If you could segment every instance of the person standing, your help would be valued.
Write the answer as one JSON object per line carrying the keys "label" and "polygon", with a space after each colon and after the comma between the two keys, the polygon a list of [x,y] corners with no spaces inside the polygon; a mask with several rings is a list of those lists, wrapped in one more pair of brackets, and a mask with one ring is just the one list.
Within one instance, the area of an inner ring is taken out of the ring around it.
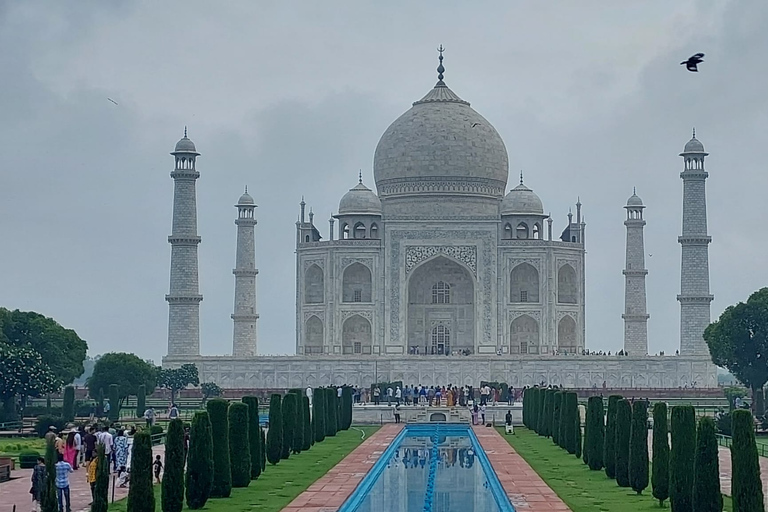
{"label": "person standing", "polygon": [[484,404],[480,406],[480,413],[482,420],[482,424],[483,426],[486,425],[486,405]]}
{"label": "person standing", "polygon": [[170,408],[168,416],[170,420],[177,419],[179,416],[179,412],[177,407],[174,402]]}
{"label": "person standing", "polygon": [[58,454],[58,461],[55,466],[57,495],[59,508],[59,512],[71,512],[70,487],[69,478],[69,474],[73,472],[73,468],[69,463],[65,461],[62,454]]}
{"label": "person standing", "polygon": [[393,389],[392,389],[391,385],[389,385],[386,390],[387,402],[388,406],[391,406],[392,399],[394,395]]}
{"label": "person standing", "polygon": [[115,465],[118,471],[124,471],[127,464],[128,452],[128,440],[123,429],[119,429],[114,441]]}
{"label": "person standing", "polygon": [[84,455],[83,450],[82,440],[85,433],[84,426],[81,425],[75,433],[75,447],[76,451],[75,458],[75,463],[74,470],[78,469],[79,466],[83,464]]}
{"label": "person standing", "polygon": [[154,472],[154,476],[157,484],[161,483],[160,476],[163,466],[160,455],[157,455],[153,463]]}
{"label": "person standing", "polygon": [[30,492],[32,496],[33,506],[33,512],[40,510],[43,492],[46,487],[47,477],[47,472],[44,457],[38,457],[37,462],[33,469],[33,472],[31,476],[31,487]]}
{"label": "person standing", "polygon": [[77,451],[75,445],[75,433],[72,431],[68,431],[66,439],[64,449],[64,459],[74,470],[76,467],[76,459]]}
{"label": "person standing", "polygon": [[97,438],[98,444],[104,445],[105,449],[105,458],[108,462],[112,459],[112,455],[114,443],[113,442],[113,438],[109,431],[109,426],[104,426],[102,430],[99,434]]}
{"label": "person standing", "polygon": [[312,387],[311,386],[307,386],[306,391],[305,390],[306,395],[309,400],[310,404],[310,406],[312,405],[313,393]]}
{"label": "person standing", "polygon": [[110,401],[106,401],[108,402],[104,403],[100,417],[108,417],[111,407]]}
{"label": "person standing", "polygon": [[153,408],[149,406],[144,413],[144,418],[146,422],[147,429],[151,429],[152,426],[154,422],[155,413]]}
{"label": "person standing", "polygon": [[96,477],[97,471],[98,457],[87,462],[87,481],[89,485],[91,493],[91,497],[92,503],[95,499],[95,495]]}
{"label": "person standing", "polygon": [[396,387],[395,394],[395,400],[397,405],[399,406],[402,398],[402,390],[399,385]]}
{"label": "person standing", "polygon": [[378,406],[380,402],[380,396],[381,390],[379,386],[376,386],[373,390],[373,395],[374,405]]}
{"label": "person standing", "polygon": [[94,427],[90,427],[87,434],[83,437],[84,459],[86,463],[93,459],[94,454],[97,440],[95,433]]}
{"label": "person standing", "polygon": [[397,402],[395,406],[394,413],[395,423],[399,423],[401,422],[400,409],[400,404],[398,403]]}

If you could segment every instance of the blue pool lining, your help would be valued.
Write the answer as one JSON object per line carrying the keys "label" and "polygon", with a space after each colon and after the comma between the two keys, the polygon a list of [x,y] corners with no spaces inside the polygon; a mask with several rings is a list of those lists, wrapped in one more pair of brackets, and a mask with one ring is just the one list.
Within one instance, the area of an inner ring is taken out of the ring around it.
{"label": "blue pool lining", "polygon": [[479,459],[487,480],[490,486],[495,500],[501,512],[515,512],[515,508],[510,502],[484,450],[472,428],[468,427],[469,436],[473,441],[473,445],[481,449],[475,451],[475,456]]}

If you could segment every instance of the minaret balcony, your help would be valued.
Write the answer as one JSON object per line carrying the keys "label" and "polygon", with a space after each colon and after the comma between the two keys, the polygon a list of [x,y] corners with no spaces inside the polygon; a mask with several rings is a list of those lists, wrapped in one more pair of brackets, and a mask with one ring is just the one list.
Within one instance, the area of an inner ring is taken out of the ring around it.
{"label": "minaret balcony", "polygon": [[700,245],[705,246],[709,244],[712,240],[711,236],[701,235],[684,235],[678,237],[678,242],[684,245]]}
{"label": "minaret balcony", "polygon": [[257,220],[254,218],[244,217],[242,217],[235,220],[235,225],[240,226],[251,227],[257,225]]}
{"label": "minaret balcony", "polygon": [[166,301],[170,304],[199,304],[203,299],[202,295],[166,295]]}
{"label": "minaret balcony", "polygon": [[235,321],[255,322],[255,321],[259,319],[259,315],[257,314],[239,314],[233,313],[232,315],[231,313],[231,318]]}
{"label": "minaret balcony", "polygon": [[622,271],[623,275],[630,277],[642,277],[647,275],[648,274],[648,270],[644,269],[639,269],[635,270],[624,270]]}
{"label": "minaret balcony", "polygon": [[711,295],[677,295],[677,300],[681,303],[704,304],[708,304],[714,300],[714,296],[710,294]]}
{"label": "minaret balcony", "polygon": [[253,277],[257,276],[259,272],[258,269],[233,269],[232,273],[237,277]]}
{"label": "minaret balcony", "polygon": [[168,242],[175,245],[184,245],[193,246],[198,245],[201,241],[201,236],[192,236],[170,235],[168,238]]}
{"label": "minaret balcony", "polygon": [[176,169],[169,174],[174,179],[178,179],[185,180],[183,179],[191,180],[195,180],[199,178],[200,174],[198,171],[191,169]]}
{"label": "minaret balcony", "polygon": [[632,321],[646,321],[650,318],[650,314],[622,314],[622,318],[625,320]]}

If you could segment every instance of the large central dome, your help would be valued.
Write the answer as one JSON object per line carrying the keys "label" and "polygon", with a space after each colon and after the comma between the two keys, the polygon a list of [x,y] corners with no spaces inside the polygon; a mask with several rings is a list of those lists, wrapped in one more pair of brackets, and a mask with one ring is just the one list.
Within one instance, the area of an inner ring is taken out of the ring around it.
{"label": "large central dome", "polygon": [[431,194],[493,197],[501,199],[505,191],[508,174],[508,155],[504,144],[498,133],[490,123],[443,83],[441,71],[440,79],[431,91],[391,124],[382,136],[375,151],[374,164],[374,175],[379,195],[383,199],[390,197]]}

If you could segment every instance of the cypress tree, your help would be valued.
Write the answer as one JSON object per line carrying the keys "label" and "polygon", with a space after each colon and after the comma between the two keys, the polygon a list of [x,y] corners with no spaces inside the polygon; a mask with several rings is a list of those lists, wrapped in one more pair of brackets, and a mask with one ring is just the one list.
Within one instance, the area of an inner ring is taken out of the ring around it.
{"label": "cypress tree", "polygon": [[622,399],[617,402],[615,429],[616,433],[615,438],[615,476],[617,483],[620,487],[630,487],[629,474],[629,451],[631,424],[631,407],[628,400]]}
{"label": "cypress tree", "polygon": [[296,394],[288,393],[283,398],[282,404],[283,436],[281,456],[282,459],[286,459],[290,456],[294,443],[294,436],[296,425]]}
{"label": "cypress tree", "polygon": [[537,433],[541,436],[547,436],[546,430],[547,428],[547,419],[546,398],[549,390],[546,388],[542,388],[539,394],[539,409],[538,426]]}
{"label": "cypress tree", "polygon": [[529,397],[529,402],[528,423],[527,427],[531,430],[535,431],[536,421],[536,415],[535,406],[537,402],[537,398],[536,395],[539,387],[533,387],[528,389],[527,394]]}
{"label": "cypress tree", "polygon": [[52,404],[50,395],[49,393],[46,397],[46,415],[51,416],[52,414]]}
{"label": "cypress tree", "polygon": [[669,498],[669,460],[670,454],[668,430],[668,420],[667,407],[666,403],[660,402],[654,403],[653,414],[653,450],[652,473],[652,483],[653,495],[659,502],[660,507],[663,506],[664,501]]}
{"label": "cypress tree", "polygon": [[530,398],[529,388],[525,388],[523,391],[522,402],[523,406],[522,407],[522,417],[523,425],[527,428],[529,428],[528,415],[529,417],[529,396]]}
{"label": "cypress tree", "polygon": [[338,396],[336,388],[334,391],[334,402],[337,413],[337,419],[336,428],[337,432],[341,430],[342,422],[342,397]]}
{"label": "cypress tree", "polygon": [[536,394],[536,423],[534,426],[534,430],[540,435],[543,427],[544,405],[544,401],[546,390],[545,388],[538,388]]}
{"label": "cypress tree", "polygon": [[267,431],[266,442],[266,459],[273,465],[277,464],[281,459],[283,447],[283,419],[281,403],[282,399],[280,394],[272,394],[270,398],[269,419],[269,427]]}
{"label": "cypress tree", "polygon": [[603,459],[605,439],[604,410],[604,406],[602,397],[596,396],[589,398],[588,402],[586,426],[585,426],[587,463],[591,470],[601,470],[603,467]]}
{"label": "cypress tree", "polygon": [[75,392],[74,387],[70,386],[66,386],[64,389],[63,400],[62,417],[65,422],[70,422],[74,421],[75,417]]}
{"label": "cypress tree", "polygon": [[210,495],[213,482],[214,465],[213,460],[213,450],[212,427],[207,410],[195,413],[191,423],[190,432],[189,451],[187,455],[186,486],[186,499],[187,507],[192,510],[201,509],[206,503]]}
{"label": "cypress tree", "polygon": [[553,396],[553,403],[552,426],[552,439],[554,444],[559,445],[560,419],[560,415],[563,393],[562,391],[556,391]]}
{"label": "cypress tree", "polygon": [[155,498],[153,488],[152,466],[153,462],[151,434],[147,431],[141,431],[134,434],[131,456],[131,474],[129,490],[127,500],[127,512],[155,512]]}
{"label": "cypress tree", "polygon": [[623,398],[619,395],[610,395],[608,401],[605,435],[604,446],[603,460],[605,467],[605,472],[608,477],[612,479],[616,479],[615,468],[615,452],[616,430],[615,426],[617,405],[618,401]]}
{"label": "cypress tree", "polygon": [[580,407],[578,403],[578,396],[577,398],[574,416],[574,426],[575,438],[574,455],[578,458],[582,458],[582,439],[581,420]]}
{"label": "cypress tree", "polygon": [[542,435],[546,437],[551,437],[552,433],[553,400],[555,390],[550,388],[545,391],[543,411],[543,418],[542,422],[543,426],[542,431]]}
{"label": "cypress tree", "polygon": [[229,435],[228,414],[229,402],[220,398],[216,398],[207,402],[206,407],[211,421],[213,444],[213,460],[214,464],[213,475],[213,482],[210,494],[211,498],[225,498],[230,496],[232,481],[229,442]]}
{"label": "cypress tree", "polygon": [[296,406],[296,418],[293,441],[292,449],[294,453],[299,453],[302,451],[304,443],[304,413],[301,392],[295,393],[296,399],[295,398]]}
{"label": "cypress tree", "polygon": [[146,389],[145,385],[139,385],[137,393],[136,418],[142,418],[146,410]]}
{"label": "cypress tree", "polygon": [[119,401],[119,388],[117,384],[111,384],[109,387],[109,402],[110,404],[109,419],[111,422],[115,422],[119,421],[119,414],[120,410]]}
{"label": "cypress tree", "polygon": [[568,432],[568,428],[565,426],[568,422],[568,410],[567,412],[568,392],[563,390],[559,419],[559,445],[562,449],[567,450]]}
{"label": "cypress tree", "polygon": [[344,386],[342,392],[342,417],[341,430],[348,430],[352,424],[353,406],[352,388],[348,386]]}
{"label": "cypress tree", "polygon": [[58,512],[57,489],[55,484],[56,476],[55,464],[57,463],[57,457],[58,453],[55,447],[55,442],[52,440],[46,443],[45,462],[47,479],[42,493],[40,507],[41,505],[41,512]]}
{"label": "cypress tree", "polygon": [[314,389],[313,402],[313,415],[312,413],[313,422],[314,438],[316,442],[321,442],[324,440],[326,431],[325,422],[324,403],[325,404],[324,394],[322,388]]}
{"label": "cypress tree", "polygon": [[104,444],[98,444],[95,458],[91,463],[97,464],[96,469],[96,478],[93,496],[93,501],[91,505],[91,512],[108,512],[108,500],[110,477],[110,473],[109,464],[106,458]]}
{"label": "cypress tree", "polygon": [[336,392],[331,388],[324,388],[325,398],[325,404],[324,404],[326,416],[326,436],[335,436],[338,430],[337,426],[336,401]]}
{"label": "cypress tree", "polygon": [[693,495],[693,470],[695,458],[696,429],[695,424],[695,412],[693,406],[676,406],[672,408],[671,421],[670,483],[670,504],[673,512],[694,512],[692,501]]}
{"label": "cypress tree", "polygon": [[312,430],[312,426],[310,414],[309,399],[307,396],[302,396],[301,401],[302,408],[303,412],[303,418],[304,422],[303,427],[303,443],[302,450],[306,451],[310,449],[311,447],[314,434]]}
{"label": "cypress tree", "polygon": [[562,418],[560,435],[564,438],[564,447],[569,454],[575,454],[576,434],[574,426],[575,422],[575,414],[574,412],[577,408],[578,399],[576,393],[570,391],[565,393],[564,397],[565,401],[564,408],[561,414]]}
{"label": "cypress tree", "polygon": [[706,417],[701,417],[698,423],[694,472],[693,508],[696,512],[723,512],[723,501],[720,489],[718,444],[714,419]]}
{"label": "cypress tree", "polygon": [[251,460],[249,430],[249,406],[242,402],[234,402],[229,407],[228,413],[229,431],[229,447],[231,466],[231,486],[239,488],[246,487],[250,484],[251,478]]}
{"label": "cypress tree", "polygon": [[589,429],[590,425],[589,418],[589,412],[588,407],[585,411],[585,418],[583,434],[583,440],[582,459],[584,464],[589,465],[589,451],[588,447],[589,437]]}
{"label": "cypress tree", "polygon": [[754,433],[753,418],[749,410],[735,410],[732,414],[732,432],[733,436],[731,450],[732,472],[732,499],[734,512],[764,512],[764,498],[760,475],[760,468]]}
{"label": "cypress tree", "polygon": [[163,512],[181,512],[184,500],[184,431],[183,422],[179,419],[172,419],[169,424],[166,436],[165,449],[164,471],[161,486],[161,507]]}
{"label": "cypress tree", "polygon": [[765,397],[763,389],[760,388],[752,390],[753,400],[753,407],[754,415],[759,418],[763,417],[765,410],[765,402],[764,404]]}
{"label": "cypress tree", "polygon": [[260,443],[261,448],[260,452],[261,456],[261,470],[262,474],[265,471],[267,458],[266,457],[266,435],[264,429],[259,428],[259,432],[261,439],[261,445]]}
{"label": "cypress tree", "polygon": [[636,400],[633,405],[632,410],[632,419],[630,435],[629,458],[630,462],[629,467],[629,475],[630,485],[637,494],[641,494],[644,489],[648,487],[649,479],[648,431],[647,422],[648,422],[647,405],[646,400]]}
{"label": "cypress tree", "polygon": [[251,460],[251,479],[257,479],[261,473],[261,452],[263,448],[261,444],[261,429],[259,419],[258,398],[254,396],[246,396],[242,398],[242,402],[247,404],[249,408],[248,431],[249,449]]}

